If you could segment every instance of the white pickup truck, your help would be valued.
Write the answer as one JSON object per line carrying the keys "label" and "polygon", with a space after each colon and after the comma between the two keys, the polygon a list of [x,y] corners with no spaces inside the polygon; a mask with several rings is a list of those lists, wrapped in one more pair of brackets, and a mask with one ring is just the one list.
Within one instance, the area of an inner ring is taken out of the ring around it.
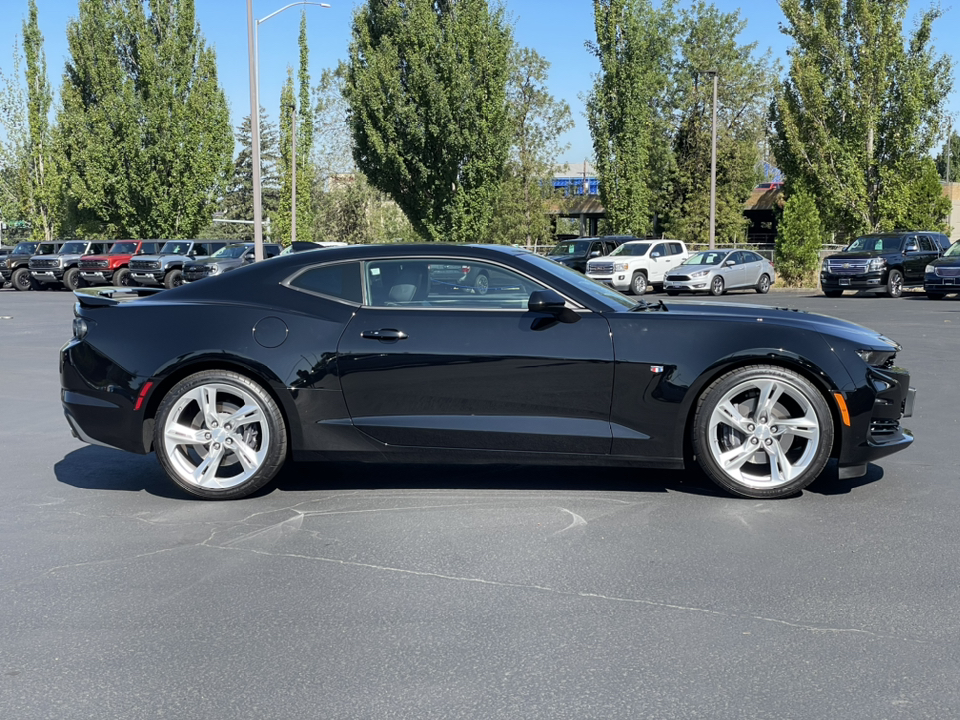
{"label": "white pickup truck", "polygon": [[602,282],[618,290],[643,295],[650,284],[662,285],[665,273],[683,262],[689,255],[686,245],[680,241],[668,239],[630,241],[621,245],[609,255],[599,258],[589,260],[587,264],[586,275],[592,279]]}

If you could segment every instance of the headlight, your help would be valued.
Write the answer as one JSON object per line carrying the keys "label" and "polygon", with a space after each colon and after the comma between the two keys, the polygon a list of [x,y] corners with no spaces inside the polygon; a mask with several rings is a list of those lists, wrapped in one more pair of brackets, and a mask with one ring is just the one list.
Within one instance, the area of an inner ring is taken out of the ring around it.
{"label": "headlight", "polygon": [[896,351],[891,349],[885,349],[881,350],[875,349],[861,349],[856,352],[868,365],[879,368],[892,367],[896,355]]}
{"label": "headlight", "polygon": [[828,260],[825,258],[822,262],[821,266],[821,270],[827,272],[825,271],[829,271],[829,267]]}
{"label": "headlight", "polygon": [[618,272],[622,272],[628,270],[628,263],[622,262],[620,263],[614,263],[614,271]]}
{"label": "headlight", "polygon": [[925,273],[928,274],[932,274],[935,272],[935,268],[932,264],[928,264],[925,268]]}
{"label": "headlight", "polygon": [[217,264],[213,264],[210,268],[209,273],[210,275],[214,275],[220,273],[222,268]]}
{"label": "headlight", "polygon": [[868,262],[867,267],[867,271],[875,271],[882,270],[886,265],[886,259],[877,257],[879,258],[873,258]]}
{"label": "headlight", "polygon": [[709,274],[711,272],[708,270],[704,270],[696,272],[695,272],[688,275],[692,278],[696,278],[703,277]]}

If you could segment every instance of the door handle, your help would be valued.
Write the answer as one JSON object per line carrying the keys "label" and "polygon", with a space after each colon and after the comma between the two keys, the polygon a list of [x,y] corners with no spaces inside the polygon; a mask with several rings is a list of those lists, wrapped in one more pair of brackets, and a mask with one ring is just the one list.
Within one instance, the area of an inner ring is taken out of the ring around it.
{"label": "door handle", "polygon": [[361,332],[361,337],[367,339],[375,339],[384,342],[393,342],[408,338],[407,334],[401,331],[394,329],[382,329],[378,330],[367,330]]}

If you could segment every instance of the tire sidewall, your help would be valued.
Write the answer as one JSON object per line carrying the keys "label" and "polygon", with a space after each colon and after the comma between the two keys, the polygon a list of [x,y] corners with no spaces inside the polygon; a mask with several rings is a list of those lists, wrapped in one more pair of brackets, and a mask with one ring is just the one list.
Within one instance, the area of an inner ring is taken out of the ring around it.
{"label": "tire sidewall", "polygon": [[769,292],[771,283],[770,282],[770,278],[765,274],[763,274],[758,282],[757,291],[760,294],[765,294]]}
{"label": "tire sidewall", "polygon": [[[14,271],[11,277],[11,285],[19,291],[26,291],[34,289],[32,277],[28,268],[21,267]],[[25,277],[25,283],[23,280]]]}
{"label": "tire sidewall", "polygon": [[[835,431],[833,417],[823,393],[804,377],[790,370],[777,366],[754,365],[735,369],[723,375],[706,388],[698,400],[694,419],[692,443],[697,463],[712,481],[732,494],[742,497],[758,499],[774,499],[794,496],[816,479],[822,472],[832,452]],[[790,483],[769,489],[749,487],[729,476],[715,461],[709,447],[709,429],[710,419],[717,402],[732,388],[747,380],[768,378],[792,385],[806,396],[814,409],[820,426],[819,445],[815,456],[806,470]]]}
{"label": "tire sidewall", "polygon": [[75,267],[72,267],[67,269],[64,273],[62,280],[63,287],[70,291],[73,291],[81,287],[82,280],[79,274],[79,269]]}
{"label": "tire sidewall", "polygon": [[646,276],[642,271],[636,271],[632,277],[630,287],[632,294],[637,295],[644,295],[648,287],[648,284]]}
{"label": "tire sidewall", "polygon": [[725,283],[722,277],[718,275],[711,279],[711,282],[709,291],[712,296],[720,296],[724,294],[725,288]]}
{"label": "tire sidewall", "polygon": [[133,284],[131,273],[129,269],[125,267],[122,267],[116,270],[112,279],[112,283],[114,286],[127,287],[131,287]]}
{"label": "tire sidewall", "polygon": [[[898,269],[892,269],[888,275],[887,288],[887,295],[892,298],[897,298],[901,297],[903,290],[903,275]],[[896,279],[899,282],[895,282]]]}
{"label": "tire sidewall", "polygon": [[175,269],[171,270],[165,275],[163,283],[168,290],[183,285],[182,270],[176,267]]}
{"label": "tire sidewall", "polygon": [[[288,442],[285,422],[278,406],[270,394],[259,384],[236,372],[220,370],[206,370],[191,375],[178,382],[164,397],[157,411],[153,438],[154,450],[161,465],[170,479],[189,494],[203,499],[222,500],[239,499],[250,495],[272,480],[286,459]],[[167,457],[163,440],[164,427],[171,411],[179,398],[199,386],[212,383],[236,387],[249,393],[255,397],[266,420],[272,444],[260,468],[243,483],[225,490],[213,490],[198,487],[183,480],[177,473],[171,460]]]}

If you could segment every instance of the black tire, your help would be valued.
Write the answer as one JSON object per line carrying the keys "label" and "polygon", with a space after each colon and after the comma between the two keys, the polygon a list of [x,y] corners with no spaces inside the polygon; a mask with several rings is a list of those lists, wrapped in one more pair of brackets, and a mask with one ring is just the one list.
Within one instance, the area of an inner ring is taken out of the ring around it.
{"label": "black tire", "polygon": [[756,288],[756,292],[760,294],[765,294],[769,292],[771,286],[771,282],[769,276],[765,274],[762,274],[759,279]]}
{"label": "black tire", "polygon": [[[736,369],[720,377],[705,390],[698,400],[693,426],[693,445],[696,461],[711,480],[733,494],[747,498],[774,499],[795,495],[820,475],[830,456],[834,437],[833,418],[823,394],[806,379],[795,372],[777,366],[755,365]],[[795,432],[785,429],[785,423],[790,423]],[[759,407],[765,396],[765,407]]]}
{"label": "black tire", "polygon": [[13,287],[20,291],[37,290],[38,282],[34,280],[30,273],[29,268],[25,267],[19,267],[12,273],[11,280]]}
{"label": "black tire", "polygon": [[135,285],[130,271],[127,267],[122,267],[115,271],[112,280],[112,285],[120,287],[131,287]]}
{"label": "black tire", "polygon": [[[231,371],[209,370],[196,373],[177,383],[166,395],[159,406],[154,431],[154,448],[163,469],[176,484],[192,495],[205,499],[228,500],[246,497],[272,480],[284,463],[287,453],[287,439],[285,421],[275,401],[260,385],[246,377]],[[232,426],[230,420],[244,406],[255,406],[258,410],[247,414]],[[201,471],[208,471],[212,465],[212,473],[205,477]],[[217,463],[207,463],[213,453]]]}
{"label": "black tire", "polygon": [[182,269],[173,269],[166,273],[163,283],[168,290],[183,285]]}
{"label": "black tire", "polygon": [[926,291],[926,297],[931,300],[941,300],[945,297],[945,293]]}
{"label": "black tire", "polygon": [[843,295],[844,291],[839,289],[829,289],[831,290],[824,289],[823,292],[826,297],[833,298],[838,298]]}
{"label": "black tire", "polygon": [[719,275],[715,275],[711,281],[711,283],[709,291],[712,296],[722,296],[726,291],[723,277]]}
{"label": "black tire", "polygon": [[474,292],[477,294],[484,295],[488,293],[489,289],[489,277],[486,271],[480,271],[474,281]]}
{"label": "black tire", "polygon": [[73,291],[83,286],[83,281],[79,273],[79,269],[74,267],[66,270],[63,275],[62,282],[63,287],[70,291]]}
{"label": "black tire", "polygon": [[886,289],[886,295],[891,298],[897,298],[901,297],[903,289],[903,275],[898,269],[891,269],[888,275],[888,279]]}
{"label": "black tire", "polygon": [[648,282],[646,274],[642,271],[635,271],[631,279],[630,286],[630,292],[634,295],[643,295],[646,293],[648,286]]}

